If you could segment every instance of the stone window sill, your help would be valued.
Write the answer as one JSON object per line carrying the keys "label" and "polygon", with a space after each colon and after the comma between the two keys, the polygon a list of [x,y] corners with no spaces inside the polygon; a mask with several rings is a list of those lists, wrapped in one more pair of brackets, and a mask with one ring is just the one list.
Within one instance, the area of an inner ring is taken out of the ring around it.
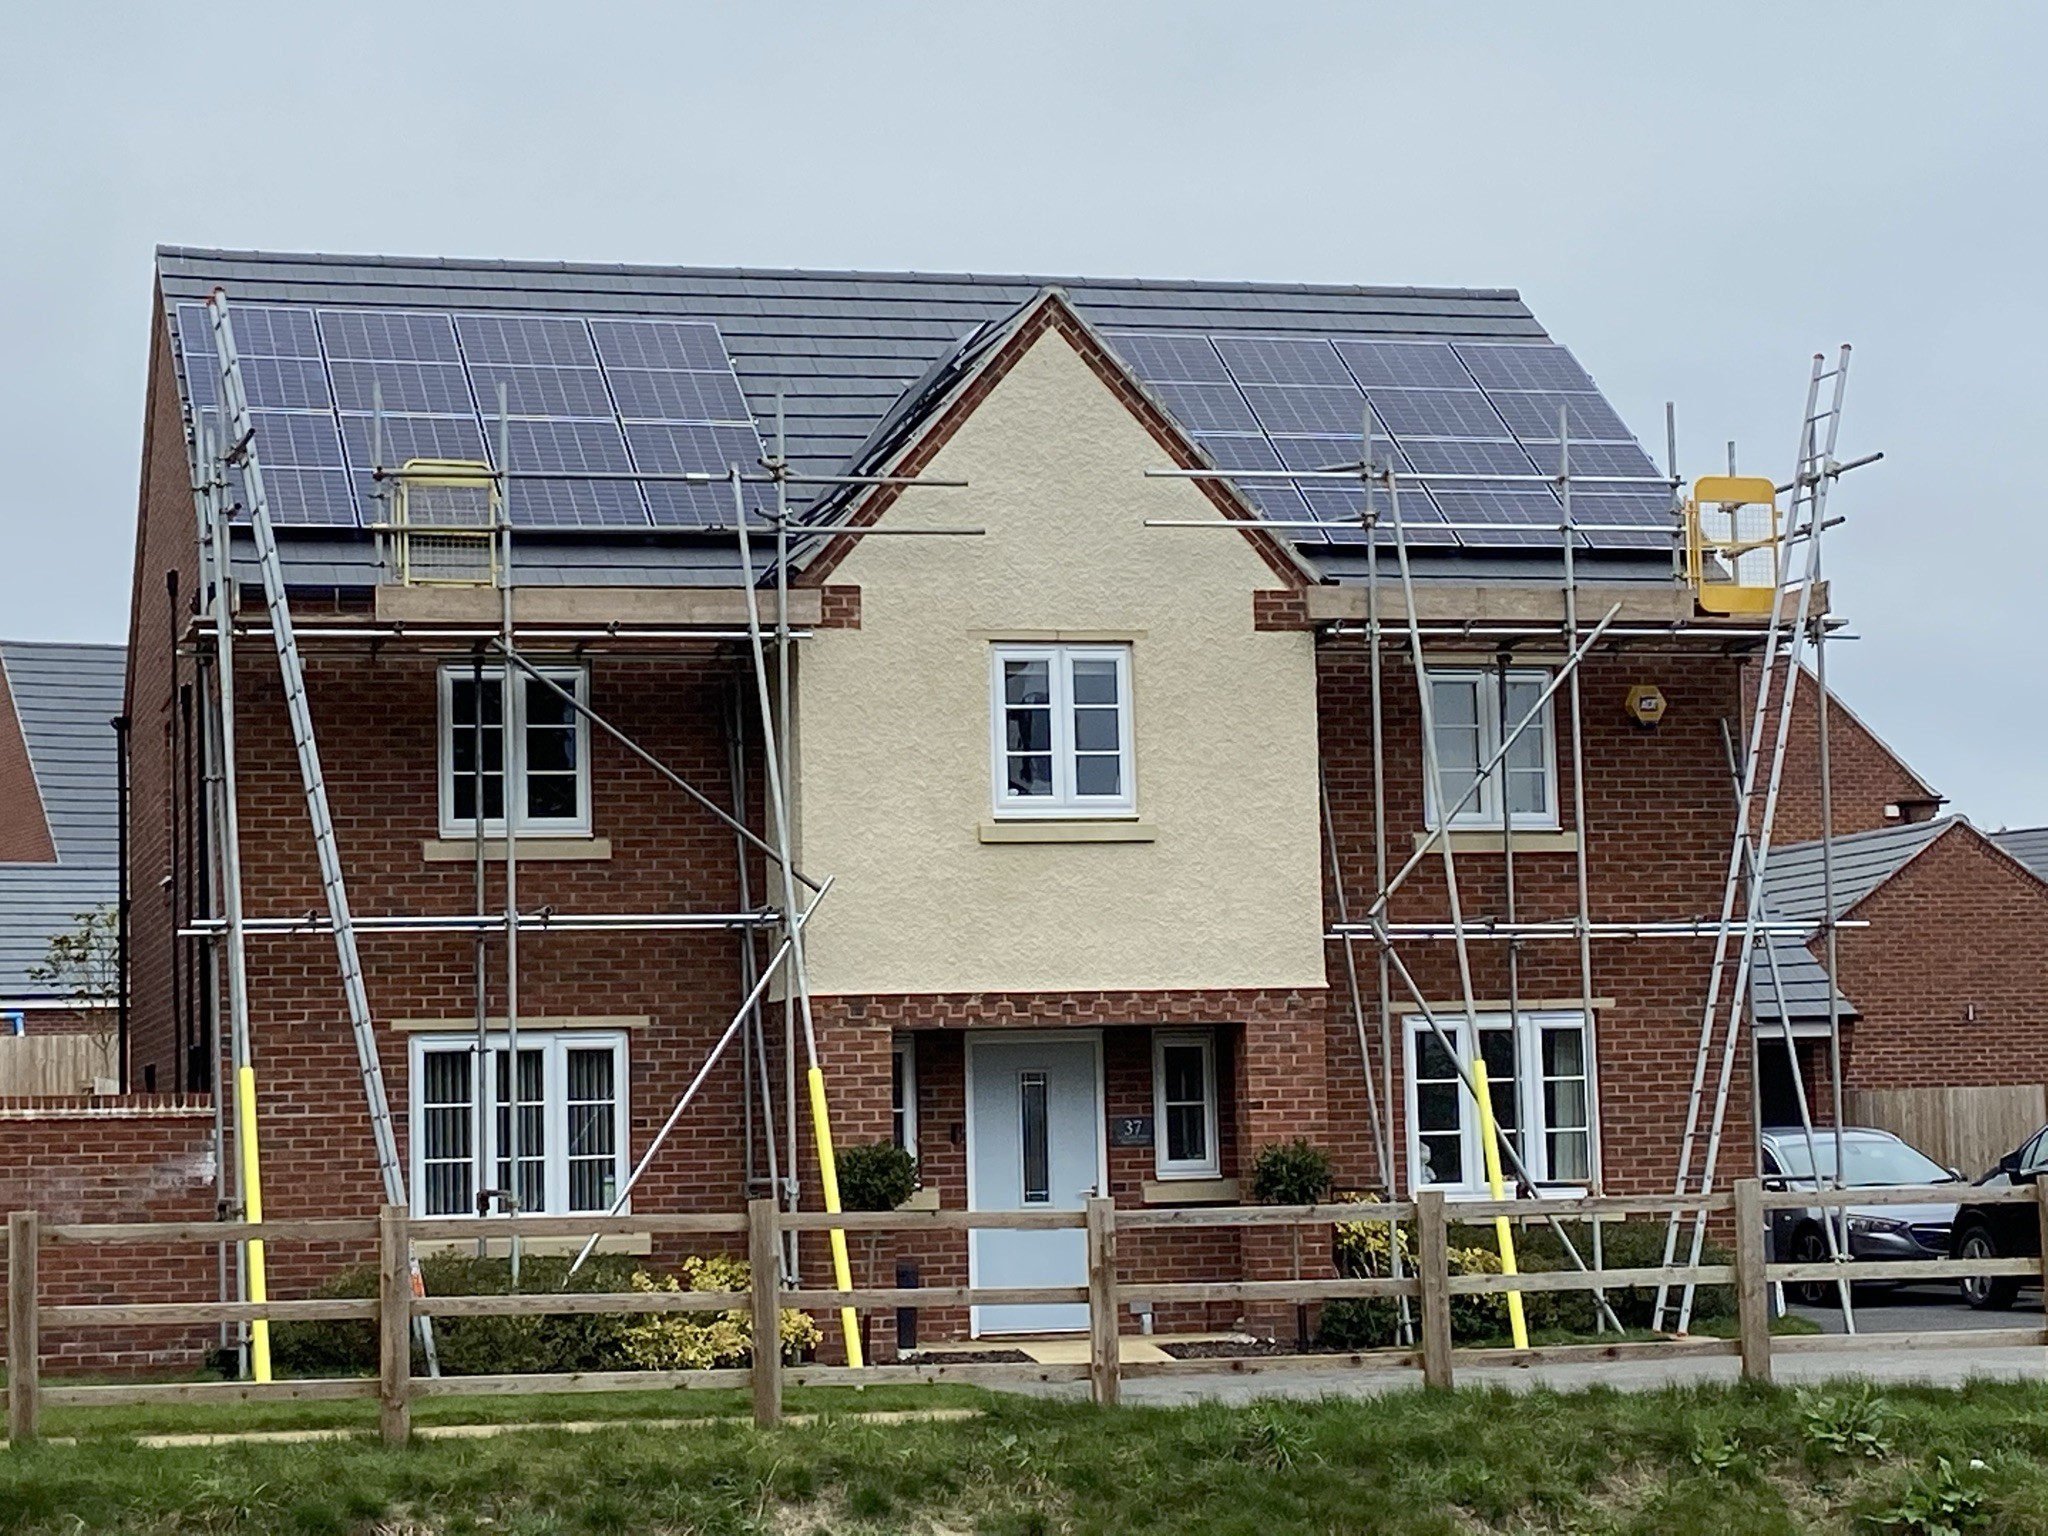
{"label": "stone window sill", "polygon": [[[603,861],[612,858],[611,840],[601,837],[537,837],[521,836],[516,839],[517,856],[522,861]],[[473,863],[476,857],[476,840],[469,839],[427,839],[422,842],[423,860],[428,863]],[[490,862],[503,862],[507,854],[504,838],[486,838],[484,846],[485,859]]]}
{"label": "stone window sill", "polygon": [[1142,1199],[1145,1204],[1164,1206],[1209,1204],[1234,1204],[1240,1201],[1239,1181],[1232,1178],[1145,1180],[1142,1186]]}
{"label": "stone window sill", "polygon": [[[1548,853],[1571,854],[1578,852],[1579,840],[1575,830],[1532,830],[1522,829],[1510,834],[1514,853]],[[1453,854],[1500,854],[1503,850],[1503,834],[1498,830],[1478,828],[1452,830],[1448,835]],[[1429,833],[1419,832],[1413,835],[1415,847],[1419,850],[1429,843]]]}
{"label": "stone window sill", "polygon": [[978,828],[979,841],[986,844],[1113,843],[1147,843],[1156,841],[1156,829],[1151,822],[1130,819],[1118,820],[1056,819],[1036,820],[1018,819],[982,822]]}

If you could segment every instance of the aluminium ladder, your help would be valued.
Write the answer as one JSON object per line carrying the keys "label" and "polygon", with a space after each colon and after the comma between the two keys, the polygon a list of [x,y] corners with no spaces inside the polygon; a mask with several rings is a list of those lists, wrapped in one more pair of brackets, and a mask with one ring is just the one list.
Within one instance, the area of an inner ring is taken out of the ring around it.
{"label": "aluminium ladder", "polygon": [[[303,664],[296,638],[270,513],[225,292],[217,289],[206,302],[215,346],[225,431],[223,463],[241,470],[274,646],[333,932],[362,1082],[367,1101],[385,1203],[403,1207],[409,1204],[340,857],[305,685]],[[439,1375],[431,1318],[417,1319],[419,1336],[431,1374]],[[231,552],[224,547],[216,552],[220,575],[216,601],[224,601],[231,582]],[[414,1289],[421,1289],[417,1256],[410,1258]]]}
{"label": "aluminium ladder", "polygon": [[[1798,685],[1810,636],[1826,619],[1812,607],[1819,583],[1821,533],[1826,524],[1828,491],[1843,469],[1835,457],[1850,357],[1846,344],[1831,368],[1824,354],[1814,356],[1801,427],[1791,503],[1778,543],[1768,628],[1740,779],[1723,904],[1680,1149],[1675,1194],[1706,1194],[1712,1191],[1740,1041],[1753,954],[1759,942],[1763,891]],[[1723,977],[1730,962],[1730,940],[1739,932],[1740,942],[1733,964],[1712,1109],[1701,1137],[1707,1070],[1713,1050]],[[1689,1264],[1698,1265],[1707,1222],[1703,1209],[1693,1217]],[[1760,797],[1758,776],[1764,757],[1764,731],[1774,704],[1778,720]],[[1674,1208],[1667,1229],[1664,1264],[1671,1266],[1683,1215]],[[1676,1315],[1681,1333],[1689,1326],[1694,1287],[1686,1285]],[[1668,1286],[1658,1287],[1651,1326],[1661,1327],[1667,1307]],[[1805,541],[1803,567],[1794,575],[1789,546]],[[1842,1258],[1834,1228],[1825,1223],[1832,1258]],[[1736,920],[1733,906],[1739,890],[1745,897],[1743,918]],[[1771,697],[1782,659],[1784,681],[1777,700]],[[1845,1325],[1853,1329],[1843,1286]]]}

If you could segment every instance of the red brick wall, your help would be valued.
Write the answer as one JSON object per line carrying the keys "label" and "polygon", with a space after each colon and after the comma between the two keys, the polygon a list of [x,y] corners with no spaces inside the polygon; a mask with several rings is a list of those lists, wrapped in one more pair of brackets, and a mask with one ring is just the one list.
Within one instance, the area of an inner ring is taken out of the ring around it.
{"label": "red brick wall", "polygon": [[0,666],[0,862],[54,863],[56,857],[38,787],[24,741],[4,666]]}
{"label": "red brick wall", "polygon": [[[1837,836],[1932,818],[1939,811],[1939,796],[1836,698],[1828,711],[1832,827]],[[1810,670],[1801,677],[1796,693],[1773,835],[1776,845],[1815,841],[1822,837],[1818,742],[1819,689]],[[1765,784],[1776,732],[1785,669],[1781,663],[1766,726],[1758,785]],[[1753,698],[1757,666],[1744,668],[1745,700]],[[1747,746],[1748,713],[1734,734],[1738,752]],[[1887,816],[1887,807],[1895,806],[1902,814]]]}
{"label": "red brick wall", "polygon": [[[0,1210],[38,1210],[46,1224],[212,1220],[216,1213],[211,1106],[206,1101],[132,1096],[118,1099],[0,1099]],[[219,1290],[214,1250],[200,1245],[133,1245],[98,1247],[45,1241],[40,1258],[42,1300],[47,1305],[218,1300]],[[54,1374],[117,1373],[194,1368],[217,1340],[212,1326],[43,1330],[43,1369]]]}
{"label": "red brick wall", "polygon": [[1871,926],[1839,930],[1840,984],[1863,1015],[1846,1033],[1844,1081],[1855,1089],[2048,1083],[2048,888],[1967,825],[1958,823],[1846,915]]}

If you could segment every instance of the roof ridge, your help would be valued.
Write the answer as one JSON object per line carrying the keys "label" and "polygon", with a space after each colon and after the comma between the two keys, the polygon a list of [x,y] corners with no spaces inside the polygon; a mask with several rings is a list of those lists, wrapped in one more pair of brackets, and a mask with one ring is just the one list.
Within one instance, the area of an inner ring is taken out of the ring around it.
{"label": "roof ridge", "polygon": [[1518,289],[1422,285],[1389,285],[1131,276],[1103,276],[868,268],[824,268],[584,262],[537,259],[387,255],[228,249],[158,245],[155,256],[189,261],[216,260],[450,271],[462,270],[567,274],[835,280],[948,283],[999,283],[1047,287],[1074,284],[1091,288],[1380,297],[1496,299],[1522,302]]}

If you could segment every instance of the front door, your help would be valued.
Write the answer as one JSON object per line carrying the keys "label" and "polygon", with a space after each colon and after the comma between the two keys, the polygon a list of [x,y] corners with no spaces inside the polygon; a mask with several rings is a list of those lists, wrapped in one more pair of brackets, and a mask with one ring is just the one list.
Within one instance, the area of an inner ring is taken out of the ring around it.
{"label": "front door", "polygon": [[[970,1116],[969,1176],[970,1206],[978,1210],[1082,1210],[1101,1180],[1099,1042],[1091,1036],[1044,1035],[970,1038],[967,1048]],[[1083,1286],[1087,1277],[1086,1233],[1081,1230],[1011,1231],[972,1231],[970,1242],[970,1280],[977,1287]],[[974,1335],[1086,1330],[1088,1319],[1085,1303],[976,1307],[972,1323]]]}

